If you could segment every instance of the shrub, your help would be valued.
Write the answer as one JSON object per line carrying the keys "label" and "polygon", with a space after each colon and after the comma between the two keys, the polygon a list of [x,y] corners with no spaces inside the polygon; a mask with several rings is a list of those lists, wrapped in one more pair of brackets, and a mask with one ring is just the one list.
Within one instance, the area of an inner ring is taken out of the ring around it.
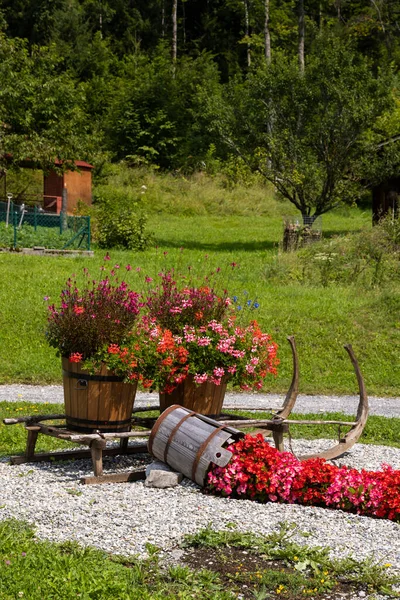
{"label": "shrub", "polygon": [[95,199],[97,205],[94,212],[95,224],[95,240],[98,244],[100,248],[115,248],[141,251],[147,248],[152,240],[152,235],[146,232],[147,216],[138,208],[139,204],[139,199],[137,195],[130,193],[127,194],[124,190],[112,190],[104,187]]}

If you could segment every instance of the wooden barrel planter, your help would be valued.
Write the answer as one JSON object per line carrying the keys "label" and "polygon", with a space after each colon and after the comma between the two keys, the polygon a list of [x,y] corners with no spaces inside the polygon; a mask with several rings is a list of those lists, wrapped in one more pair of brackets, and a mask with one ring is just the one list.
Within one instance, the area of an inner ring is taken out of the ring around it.
{"label": "wooden barrel planter", "polygon": [[226,466],[233,454],[224,447],[244,436],[244,433],[233,428],[222,425],[217,421],[196,413],[178,405],[173,405],[166,409],[160,416],[156,422],[149,437],[148,447],[149,453],[200,485],[204,485],[206,476],[211,463],[214,463],[221,467]]}
{"label": "wooden barrel planter", "polygon": [[221,412],[227,385],[227,378],[223,377],[220,385],[215,385],[214,383],[208,382],[198,385],[195,383],[192,375],[188,375],[185,380],[176,387],[170,394],[163,393],[159,393],[160,409],[161,412],[173,405],[179,405],[201,414],[208,415],[219,416]]}
{"label": "wooden barrel planter", "polygon": [[124,383],[123,379],[114,375],[104,365],[98,374],[91,375],[82,370],[79,363],[72,363],[66,358],[62,358],[64,395],[65,410],[67,427],[74,431],[89,433],[96,429],[102,432],[119,432],[130,431],[132,412],[136,393],[137,383]]}

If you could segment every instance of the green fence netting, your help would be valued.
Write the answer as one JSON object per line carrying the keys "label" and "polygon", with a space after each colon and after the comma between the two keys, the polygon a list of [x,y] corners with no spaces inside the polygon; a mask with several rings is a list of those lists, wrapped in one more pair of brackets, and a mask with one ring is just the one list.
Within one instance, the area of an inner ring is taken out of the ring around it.
{"label": "green fence netting", "polygon": [[90,250],[91,239],[90,232],[90,216],[70,216],[62,212],[58,214],[46,212],[38,205],[33,206],[17,205],[12,202],[8,203],[0,201],[0,247],[7,248],[23,248],[40,247],[56,249],[79,249]]}

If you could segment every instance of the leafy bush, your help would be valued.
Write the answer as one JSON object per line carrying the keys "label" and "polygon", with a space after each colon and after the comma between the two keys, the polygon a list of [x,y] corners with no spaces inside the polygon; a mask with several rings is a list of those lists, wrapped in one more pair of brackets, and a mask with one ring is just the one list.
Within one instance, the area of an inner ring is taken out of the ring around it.
{"label": "leafy bush", "polygon": [[360,232],[332,238],[311,245],[295,253],[287,254],[279,254],[268,264],[264,268],[264,277],[273,280],[288,283],[292,281],[298,281],[304,284],[319,285],[326,287],[331,284],[350,285],[357,283],[367,287],[381,285],[400,279],[400,220],[387,218],[371,229],[364,229]]}
{"label": "leafy bush", "polygon": [[97,193],[95,197],[95,201],[98,205],[95,209],[93,214],[95,222],[94,233],[94,239],[98,244],[100,248],[114,248],[141,251],[147,248],[150,244],[152,240],[152,235],[146,232],[147,216],[141,211],[137,211],[139,200],[138,195],[131,191],[126,192],[124,189],[114,189],[104,186]]}

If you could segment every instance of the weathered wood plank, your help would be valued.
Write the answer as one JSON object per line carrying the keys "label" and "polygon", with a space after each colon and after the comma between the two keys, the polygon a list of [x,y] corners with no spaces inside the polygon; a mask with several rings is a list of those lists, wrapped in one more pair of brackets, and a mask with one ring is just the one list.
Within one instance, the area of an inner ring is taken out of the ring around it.
{"label": "weathered wood plank", "polygon": [[[10,463],[13,465],[38,462],[60,461],[91,458],[91,450],[76,449],[78,450],[61,451],[41,453],[37,453],[28,458],[26,455],[15,455],[10,457]],[[103,452],[103,456],[109,456],[128,455],[140,453],[147,453],[147,444],[139,444],[134,446],[128,446],[125,452],[122,452],[120,448],[106,448]]]}
{"label": "weathered wood plank", "polygon": [[90,434],[74,434],[70,433],[65,439],[67,439],[70,441],[79,443],[88,444],[93,440],[98,439],[104,439],[109,440],[125,438],[146,437],[150,436],[151,430],[144,430],[142,431],[118,432],[101,433],[101,435],[96,433]]}
{"label": "weathered wood plank", "polygon": [[65,414],[55,414],[49,415],[41,415],[27,416],[11,418],[6,418],[2,420],[5,425],[12,425],[22,423],[35,423],[48,420],[56,420],[65,419]]}
{"label": "weathered wood plank", "polygon": [[98,477],[93,476],[83,477],[80,480],[81,483],[86,485],[114,483],[119,483],[134,482],[138,481],[145,480],[146,476],[145,470],[141,470],[139,471],[135,471],[123,473],[108,474],[104,474]]}

